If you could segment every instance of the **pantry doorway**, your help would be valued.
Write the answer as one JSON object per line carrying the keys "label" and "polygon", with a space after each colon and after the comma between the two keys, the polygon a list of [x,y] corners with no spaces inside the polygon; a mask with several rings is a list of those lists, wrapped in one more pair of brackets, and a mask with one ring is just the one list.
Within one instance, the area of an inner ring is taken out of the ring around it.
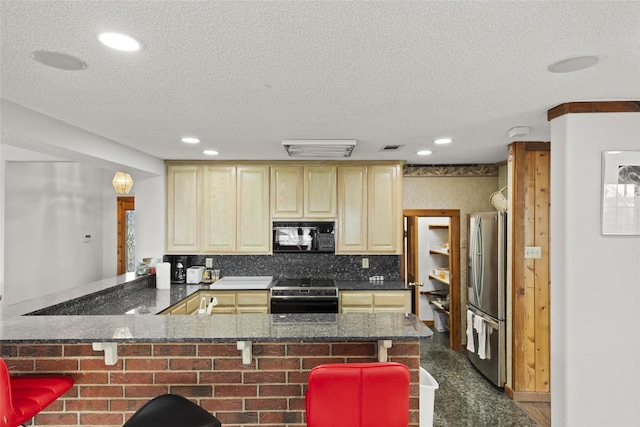
{"label": "pantry doorway", "polygon": [[446,311],[449,323],[450,348],[457,351],[462,350],[461,327],[461,307],[460,254],[460,210],[456,209],[403,209],[405,229],[405,241],[401,273],[403,280],[406,276],[408,282],[416,283],[413,301],[414,305],[414,313],[419,317],[419,300],[428,298],[425,291],[421,291],[420,283],[436,279],[427,271],[420,271],[420,257],[429,255],[418,249],[422,247],[419,241],[421,219],[432,218],[436,219],[437,224],[437,218],[446,219],[448,235],[447,253],[443,254],[440,250],[438,257],[443,257],[447,259],[450,275],[447,281],[447,287],[449,291],[449,307]]}

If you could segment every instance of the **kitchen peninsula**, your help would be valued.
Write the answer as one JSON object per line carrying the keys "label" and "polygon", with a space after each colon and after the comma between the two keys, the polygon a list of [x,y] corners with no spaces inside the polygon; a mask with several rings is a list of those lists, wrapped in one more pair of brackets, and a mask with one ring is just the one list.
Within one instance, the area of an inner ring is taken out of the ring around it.
{"label": "kitchen peninsula", "polygon": [[[179,285],[166,290],[155,289],[155,277],[129,274],[94,283],[78,289],[56,293],[2,308],[0,324],[0,353],[7,363],[12,374],[57,373],[71,375],[77,384],[38,418],[38,425],[83,425],[120,426],[143,403],[158,395],[169,392],[183,395],[195,401],[217,416],[225,426],[276,425],[304,426],[304,394],[309,370],[318,364],[386,360],[407,364],[411,372],[410,426],[418,426],[420,339],[432,334],[414,315],[402,313],[306,314],[229,314],[153,316],[201,289],[201,285]],[[352,282],[352,289],[366,284]],[[404,285],[390,282],[388,287]]]}

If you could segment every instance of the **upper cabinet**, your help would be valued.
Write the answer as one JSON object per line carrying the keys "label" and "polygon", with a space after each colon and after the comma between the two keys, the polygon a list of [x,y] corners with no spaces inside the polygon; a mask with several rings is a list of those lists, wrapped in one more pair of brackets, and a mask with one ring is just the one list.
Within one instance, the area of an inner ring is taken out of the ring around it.
{"label": "upper cabinet", "polygon": [[343,254],[401,254],[402,248],[402,206],[401,202],[402,192],[402,172],[400,164],[372,164],[370,165],[347,165],[338,167],[338,212],[336,232],[337,236],[336,253]]}
{"label": "upper cabinet", "polygon": [[238,166],[237,171],[237,240],[236,253],[267,254],[271,253],[271,222],[269,216],[269,166]]}
{"label": "upper cabinet", "polygon": [[188,165],[170,165],[168,167],[167,200],[168,212],[167,219],[167,253],[206,253],[229,254],[237,253],[254,254],[271,254],[271,232],[269,216],[269,167],[257,165],[216,165],[210,164]]}
{"label": "upper cabinet", "polygon": [[367,252],[367,167],[363,165],[338,166],[338,216],[336,226],[336,252],[343,254],[358,254]]}
{"label": "upper cabinet", "polygon": [[271,168],[271,214],[273,219],[292,218],[303,218],[303,167],[299,166],[275,166]]}
{"label": "upper cabinet", "polygon": [[296,165],[286,166],[272,166],[271,171],[271,215],[273,219],[332,219],[336,217],[336,166],[330,165]]}
{"label": "upper cabinet", "polygon": [[237,244],[237,221],[236,216],[237,202],[237,171],[235,166],[214,166],[204,165],[203,170],[204,192],[203,215],[204,219],[203,236],[204,242],[202,248],[204,252],[213,253],[227,253],[235,251]]}
{"label": "upper cabinet", "polygon": [[400,254],[402,250],[402,165],[397,162],[277,162],[271,166],[264,162],[248,162],[244,163],[167,161],[167,254],[272,254],[272,220],[336,220],[336,254]]}
{"label": "upper cabinet", "polygon": [[175,253],[190,253],[197,252],[200,248],[201,199],[199,196],[201,183],[201,167],[190,165],[170,166],[167,170],[167,251]]}
{"label": "upper cabinet", "polygon": [[392,253],[401,254],[403,237],[402,193],[402,168],[398,165],[386,166],[375,165],[368,167],[368,244],[368,251],[375,253]]}

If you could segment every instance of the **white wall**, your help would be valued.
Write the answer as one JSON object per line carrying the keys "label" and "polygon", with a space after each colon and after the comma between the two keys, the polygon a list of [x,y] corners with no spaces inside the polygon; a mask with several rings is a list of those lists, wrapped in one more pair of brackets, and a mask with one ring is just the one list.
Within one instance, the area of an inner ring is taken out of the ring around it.
{"label": "white wall", "polygon": [[[19,161],[0,161],[4,179],[0,182],[6,189],[0,199],[6,207],[6,226],[0,230],[4,235],[1,261],[7,265],[0,276],[6,284],[2,292],[4,304],[11,304],[40,295],[87,284],[100,279],[117,275],[117,195],[111,186],[112,172],[81,163],[52,161],[26,161],[22,155]],[[165,251],[165,197],[164,176],[138,180],[129,196],[135,197],[136,209],[136,258],[150,257],[161,258]],[[85,234],[92,234],[92,241],[84,244],[81,238]],[[6,151],[12,152],[17,149],[9,147]]]}
{"label": "white wall", "polygon": [[602,236],[600,230],[601,173],[602,150],[640,150],[640,114],[636,113],[565,114],[551,122],[551,331],[551,346],[552,426],[640,426],[640,236]]}
{"label": "white wall", "polygon": [[[7,208],[5,212],[5,281],[7,285],[5,292],[6,304],[12,304],[44,294],[93,282],[102,278],[103,234],[102,172],[98,169],[71,162],[6,162],[4,166],[5,171],[5,199]],[[84,242],[84,235],[91,235],[90,242]]]}
{"label": "white wall", "polygon": [[[165,215],[164,186],[165,166],[162,160],[2,99],[1,104],[2,135],[0,149],[0,294],[10,294],[10,302],[4,297],[0,306],[32,296],[33,292],[48,293],[77,284],[82,285],[101,278],[115,276],[117,256],[117,195],[110,183],[116,169],[131,173],[135,182],[132,194],[136,199],[136,248],[156,258],[164,254],[164,219]],[[80,244],[82,251],[78,252],[74,235],[90,230],[95,240],[88,244]],[[38,265],[33,262],[45,256],[47,274],[38,273]],[[23,162],[7,175],[7,162]],[[26,273],[32,285],[26,286],[18,271]],[[3,189],[8,180],[14,182],[8,195]],[[28,170],[39,172],[25,178],[20,175]],[[14,223],[24,225],[28,223],[32,228],[13,228]],[[50,162],[49,166],[35,166],[37,162]],[[11,212],[10,222],[4,219],[5,212]],[[11,274],[5,267],[11,258]],[[67,259],[75,258],[73,266],[69,266]]]}
{"label": "white wall", "polygon": [[139,259],[148,257],[155,258],[162,258],[162,255],[166,253],[165,239],[166,231],[166,226],[165,175],[162,176],[146,179],[135,184],[136,188],[135,208],[136,222],[136,258]]}
{"label": "white wall", "polygon": [[2,310],[3,304],[1,302],[4,297],[4,228],[4,211],[5,213],[4,204],[4,184],[5,180],[4,175],[4,156],[1,144],[0,146],[0,315],[2,314]]}

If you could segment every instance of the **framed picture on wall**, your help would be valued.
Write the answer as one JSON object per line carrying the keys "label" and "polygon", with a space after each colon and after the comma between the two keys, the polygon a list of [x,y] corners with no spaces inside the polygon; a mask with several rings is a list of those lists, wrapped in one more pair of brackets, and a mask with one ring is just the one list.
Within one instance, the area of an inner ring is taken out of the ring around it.
{"label": "framed picture on wall", "polygon": [[604,151],[602,155],[602,209],[601,218],[603,235],[640,235],[640,151]]}

